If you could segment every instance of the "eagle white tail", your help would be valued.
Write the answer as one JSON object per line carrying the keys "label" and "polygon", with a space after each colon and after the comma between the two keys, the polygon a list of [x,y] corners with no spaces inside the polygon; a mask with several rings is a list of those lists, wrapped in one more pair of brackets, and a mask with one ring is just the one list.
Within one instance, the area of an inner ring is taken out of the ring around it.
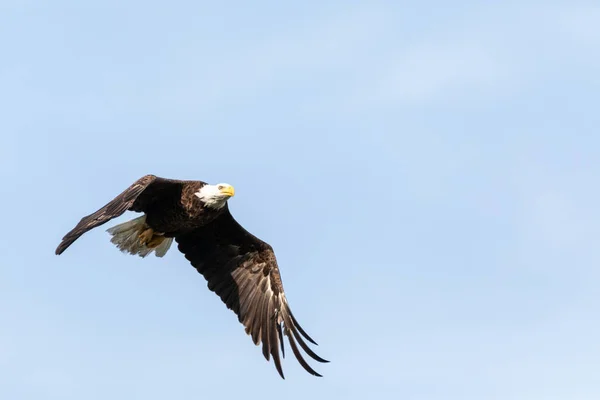
{"label": "eagle white tail", "polygon": [[173,241],[173,238],[167,238],[156,234],[151,231],[147,232],[150,229],[146,223],[146,215],[142,216],[115,226],[108,229],[107,232],[112,235],[111,242],[117,246],[123,252],[144,257],[155,251],[156,257],[163,257],[169,249]]}

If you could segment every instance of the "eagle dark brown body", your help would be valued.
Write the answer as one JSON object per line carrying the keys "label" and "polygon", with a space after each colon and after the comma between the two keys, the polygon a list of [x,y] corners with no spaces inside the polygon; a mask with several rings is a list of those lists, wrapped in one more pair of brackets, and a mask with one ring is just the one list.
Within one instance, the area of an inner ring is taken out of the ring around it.
{"label": "eagle dark brown body", "polygon": [[146,222],[154,231],[162,233],[167,237],[173,237],[205,225],[213,220],[223,212],[224,208],[217,210],[205,207],[195,193],[206,183],[199,181],[178,181],[178,184],[158,185],[156,184],[149,188],[149,193],[144,192],[142,196],[138,197],[131,207],[130,211],[142,212],[146,214]]}
{"label": "eagle dark brown body", "polygon": [[262,344],[263,355],[268,361],[272,357],[279,375],[284,378],[280,356],[284,355],[283,335],[287,336],[293,354],[305,370],[316,376],[321,376],[308,365],[300,353],[297,343],[311,358],[320,362],[329,362],[316,355],[303,340],[316,344],[301,327],[291,312],[285,294],[276,258],[271,246],[245,230],[231,215],[226,200],[233,195],[233,188],[227,184],[211,185],[201,181],[188,181],[165,179],[150,174],[141,178],[99,210],[83,218],[71,231],[66,234],[56,250],[56,254],[61,254],[84,233],[121,215],[126,211],[143,212],[143,216],[110,228],[112,240],[121,250],[144,257],[154,251],[159,258],[165,254],[174,240],[185,257],[207,281],[208,288],[219,296],[226,306],[234,312],[256,345]]}

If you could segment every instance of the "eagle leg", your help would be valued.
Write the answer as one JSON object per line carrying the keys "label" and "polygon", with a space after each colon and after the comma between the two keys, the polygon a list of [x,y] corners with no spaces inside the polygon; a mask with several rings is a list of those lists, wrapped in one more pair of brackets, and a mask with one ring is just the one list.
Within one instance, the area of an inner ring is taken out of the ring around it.
{"label": "eagle leg", "polygon": [[139,234],[140,243],[150,249],[158,247],[165,239],[165,238],[162,234],[155,232],[152,228],[148,228]]}
{"label": "eagle leg", "polygon": [[165,237],[160,235],[155,234],[146,245],[149,248],[154,248],[159,246],[165,239]]}
{"label": "eagle leg", "polygon": [[154,234],[154,230],[151,228],[147,228],[138,235],[141,244],[147,246],[148,246],[151,241],[152,241]]}

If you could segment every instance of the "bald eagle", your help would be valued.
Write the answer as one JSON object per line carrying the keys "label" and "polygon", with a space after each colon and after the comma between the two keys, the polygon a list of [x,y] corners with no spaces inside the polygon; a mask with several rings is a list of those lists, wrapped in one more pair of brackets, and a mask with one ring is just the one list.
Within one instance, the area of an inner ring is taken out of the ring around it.
{"label": "bald eagle", "polygon": [[234,189],[231,185],[224,183],[214,185],[199,181],[165,179],[154,175],[146,175],[138,180],[98,211],[82,218],[78,224],[64,236],[55,252],[58,256],[84,233],[121,215],[126,211],[142,212],[142,216],[107,229],[113,243],[123,252],[144,257],[154,252],[156,257],[164,257],[175,239],[179,250],[206,280],[208,288],[219,296],[226,306],[235,313],[256,346],[262,344],[262,352],[267,361],[272,357],[279,375],[284,378],[280,357],[285,355],[283,335],[288,337],[289,344],[297,360],[306,371],[315,376],[322,376],[309,366],[302,356],[296,343],[314,360],[324,363],[329,362],[314,353],[305,342],[303,338],[316,345],[315,341],[304,331],[292,313],[285,295],[275,254],[271,246],[245,230],[233,217],[228,209],[227,200],[234,195]]}

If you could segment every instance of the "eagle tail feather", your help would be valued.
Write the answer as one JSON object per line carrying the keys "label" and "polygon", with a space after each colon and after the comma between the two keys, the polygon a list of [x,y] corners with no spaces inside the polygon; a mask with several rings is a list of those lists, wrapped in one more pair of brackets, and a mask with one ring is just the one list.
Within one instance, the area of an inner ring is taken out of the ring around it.
{"label": "eagle tail feather", "polygon": [[169,237],[170,238],[164,238],[164,239],[155,249],[155,255],[158,257],[163,257],[167,252],[171,246],[172,242],[173,242],[173,238]]}
{"label": "eagle tail feather", "polygon": [[[173,239],[155,235],[151,237],[151,243],[145,243],[142,239],[142,234],[149,228],[146,222],[146,215],[142,216],[120,224],[110,228],[106,231],[112,236],[111,241],[118,248],[123,252],[142,257],[145,257],[154,251],[157,257],[163,257],[170,248]],[[147,244],[151,244],[149,247]]]}

